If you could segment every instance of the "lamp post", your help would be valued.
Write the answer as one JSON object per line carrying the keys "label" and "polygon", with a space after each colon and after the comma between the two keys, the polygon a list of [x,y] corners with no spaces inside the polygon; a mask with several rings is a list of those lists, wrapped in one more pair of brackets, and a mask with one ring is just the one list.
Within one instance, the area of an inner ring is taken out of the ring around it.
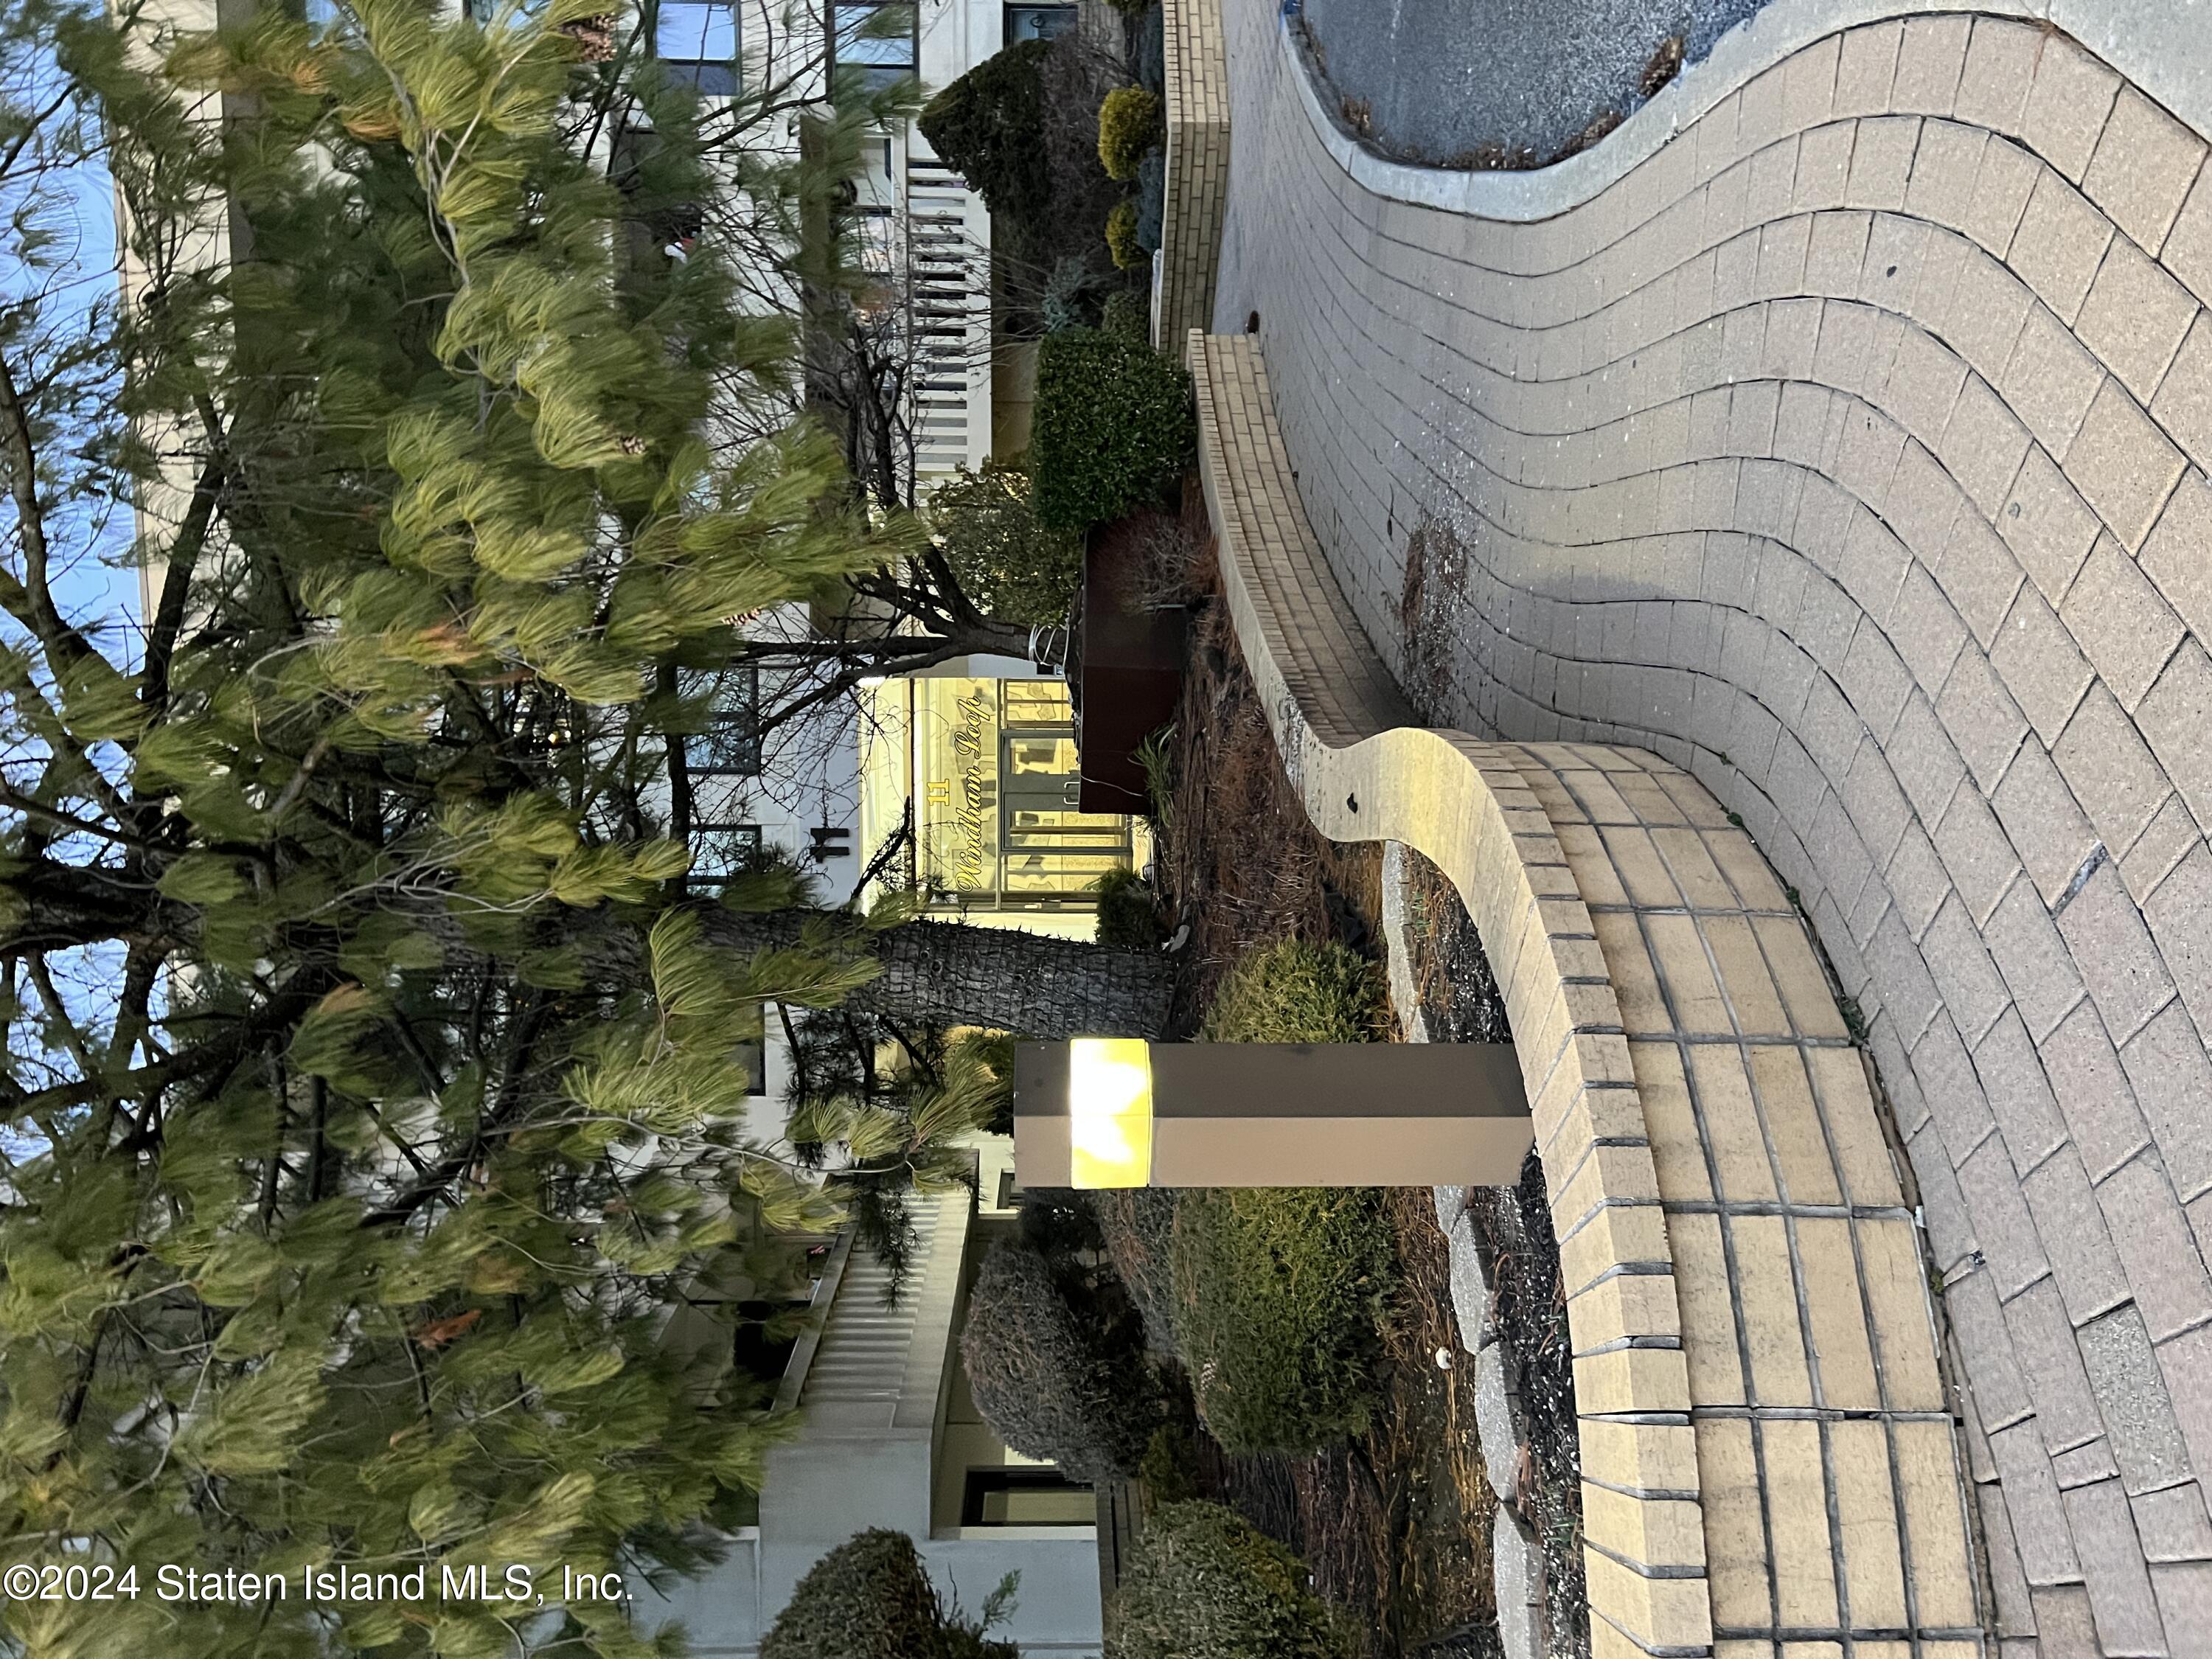
{"label": "lamp post", "polygon": [[1534,1135],[1519,1067],[1511,1044],[1176,1044],[1124,1038],[1083,1038],[1017,1046],[1014,1113],[1016,1176],[1024,1188],[1501,1185],[1515,1182]]}

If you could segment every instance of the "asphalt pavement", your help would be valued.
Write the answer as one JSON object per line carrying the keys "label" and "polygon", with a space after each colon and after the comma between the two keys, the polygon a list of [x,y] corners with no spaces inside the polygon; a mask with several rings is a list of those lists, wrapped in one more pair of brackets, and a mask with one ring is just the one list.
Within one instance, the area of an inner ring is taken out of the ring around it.
{"label": "asphalt pavement", "polygon": [[1552,158],[1603,113],[1626,115],[1645,99],[1639,88],[1664,43],[1679,39],[1686,62],[1701,59],[1723,33],[1759,9],[1761,0],[1302,0],[1305,23],[1340,109],[1360,135],[1395,158],[1443,166],[1497,165],[1500,157],[1519,151],[1522,165]]}

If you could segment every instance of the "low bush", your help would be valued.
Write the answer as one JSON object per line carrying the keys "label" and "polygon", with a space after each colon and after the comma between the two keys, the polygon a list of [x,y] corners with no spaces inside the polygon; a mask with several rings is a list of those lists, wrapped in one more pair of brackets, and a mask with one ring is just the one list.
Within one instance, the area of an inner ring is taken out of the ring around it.
{"label": "low bush", "polygon": [[1288,1549],[1261,1534],[1234,1511],[1219,1504],[1196,1501],[1170,1504],[1149,1515],[1132,1549],[1115,1604],[1115,1632],[1108,1644],[1109,1659],[1340,1659],[1345,1650],[1328,1609],[1308,1587],[1305,1568]]}
{"label": "low bush", "polygon": [[926,513],[932,530],[964,594],[988,617],[1024,625],[1065,623],[1081,571],[1082,547],[1079,537],[1042,525],[1036,512],[1030,477],[1018,465],[987,460],[979,472],[962,468],[929,495]]}
{"label": "low bush", "polygon": [[1154,1507],[1183,1502],[1199,1496],[1197,1449],[1191,1430],[1181,1424],[1168,1424],[1155,1431],[1138,1471],[1145,1486],[1148,1505]]}
{"label": "low bush", "polygon": [[1175,1279],[1173,1261],[1177,1193],[1174,1189],[1146,1188],[1095,1191],[1090,1194],[1091,1206],[1115,1273],[1141,1314],[1147,1343],[1156,1354],[1172,1355],[1176,1352],[1174,1333]]}
{"label": "low bush", "polygon": [[1139,205],[1134,197],[1125,197],[1116,203],[1105,221],[1104,235],[1109,254],[1116,268],[1125,270],[1137,270],[1148,263],[1149,254],[1139,239]]}
{"label": "low bush", "polygon": [[[1233,1450],[1304,1452],[1362,1431],[1376,1398],[1382,1324],[1396,1278],[1395,1245],[1378,1191],[1334,1188],[1193,1190],[1180,1195],[1172,1251],[1176,1348],[1194,1380],[1199,1409],[1218,1441]],[[1207,1012],[1203,1034],[1212,1042],[1330,1042],[1374,1041],[1382,1035],[1388,1002],[1376,967],[1341,945],[1289,940],[1255,950],[1231,966]]]}
{"label": "low bush", "polygon": [[1128,950],[1153,951],[1158,948],[1165,935],[1157,897],[1149,884],[1136,872],[1123,870],[1108,872],[1097,884],[1097,940],[1100,944]]}
{"label": "low bush", "polygon": [[1078,329],[1049,335],[1040,343],[1031,453],[1038,520],[1051,528],[1079,532],[1157,497],[1186,468],[1194,447],[1194,428],[1189,376],[1180,366],[1135,340],[1101,331]]}
{"label": "low bush", "polygon": [[[860,1533],[822,1558],[804,1577],[760,1646],[760,1659],[1017,1659],[1018,1650],[1012,1643],[988,1640],[981,1626],[945,1610],[910,1538],[900,1532],[872,1528]],[[986,1605],[985,1621],[1003,1607],[1000,1597]]]}
{"label": "low bush", "polygon": [[1176,1349],[1192,1380],[1198,1409],[1215,1438],[1231,1451],[1304,1453],[1364,1432],[1378,1395],[1382,1322],[1396,1279],[1395,1249],[1379,1188],[1191,1188],[1178,1196],[1173,1255]]}
{"label": "low bush", "polygon": [[1125,183],[1134,179],[1144,155],[1162,142],[1161,100],[1156,94],[1139,87],[1124,85],[1108,93],[1099,110],[1097,149],[1101,164],[1110,179]]}
{"label": "low bush", "polygon": [[1381,1040],[1387,1033],[1388,1006],[1382,977],[1375,965],[1340,944],[1288,940],[1254,951],[1235,963],[1224,978],[1205,1017],[1205,1035],[1210,1041],[1264,1042],[1346,1042]]}
{"label": "low bush", "polygon": [[1030,224],[1042,221],[1050,211],[1054,189],[1046,148],[1046,104],[1043,71],[1051,54],[1049,42],[1032,40],[1006,47],[948,84],[924,106],[917,123],[937,156],[966,179],[992,211]]}
{"label": "low bush", "polygon": [[1161,1390],[1142,1350],[1141,1322],[1125,1290],[1107,1273],[1075,1282],[1038,1250],[1006,1242],[986,1255],[972,1287],[960,1346],[963,1366],[979,1414],[1009,1447],[1026,1455],[1052,1461],[1075,1480],[1094,1481],[1135,1473],[1162,1413]]}
{"label": "low bush", "polygon": [[1140,290],[1124,288],[1111,294],[1104,301],[1100,326],[1104,331],[1149,346],[1151,328],[1151,309],[1149,297]]}
{"label": "low bush", "polygon": [[1100,316],[1102,299],[1110,290],[1118,290],[1124,280],[1116,273],[1101,270],[1088,260],[1064,257],[1055,264],[1038,298],[1041,317],[1045,332],[1092,325]]}

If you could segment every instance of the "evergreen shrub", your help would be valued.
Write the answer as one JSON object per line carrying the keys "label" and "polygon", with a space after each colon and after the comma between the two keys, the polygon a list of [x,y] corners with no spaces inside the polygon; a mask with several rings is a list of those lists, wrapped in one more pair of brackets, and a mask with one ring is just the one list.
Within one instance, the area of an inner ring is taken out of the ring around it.
{"label": "evergreen shrub", "polygon": [[1047,337],[1040,344],[1031,453],[1036,515],[1047,527],[1080,532],[1155,498],[1182,474],[1193,455],[1195,435],[1189,376],[1180,366],[1135,340],[1100,330],[1066,330]]}
{"label": "evergreen shrub", "polygon": [[1155,1507],[1184,1502],[1198,1496],[1196,1443],[1189,1429],[1180,1423],[1170,1423],[1155,1431],[1138,1471],[1145,1486],[1148,1504]]}
{"label": "evergreen shrub", "polygon": [[1171,1356],[1177,1351],[1174,1334],[1175,1278],[1173,1267],[1177,1193],[1173,1188],[1139,1188],[1091,1192],[1091,1206],[1115,1273],[1142,1315],[1147,1344],[1155,1353]]}
{"label": "evergreen shrub", "polygon": [[1097,884],[1097,940],[1100,944],[1128,950],[1156,951],[1164,940],[1164,930],[1156,896],[1143,877],[1132,870],[1110,871]]}
{"label": "evergreen shrub", "polygon": [[1161,101],[1156,94],[1138,86],[1118,87],[1108,93],[1099,110],[1097,149],[1101,163],[1109,178],[1124,183],[1134,179],[1144,155],[1163,141]]}
{"label": "evergreen shrub", "polygon": [[1104,234],[1109,254],[1117,268],[1124,270],[1137,270],[1146,264],[1150,256],[1139,238],[1139,205],[1134,197],[1125,197],[1115,204],[1105,222]]}
{"label": "evergreen shrub", "polygon": [[1115,1601],[1115,1631],[1107,1648],[1110,1659],[1340,1659],[1345,1651],[1327,1607],[1308,1589],[1306,1570],[1291,1551],[1263,1535],[1232,1510],[1216,1504],[1194,1501],[1170,1504],[1149,1515],[1132,1551]]}
{"label": "evergreen shrub", "polygon": [[1397,1277],[1395,1245],[1379,1189],[1358,1188],[1188,1189],[1179,1194],[1172,1261],[1176,1347],[1193,1381],[1198,1410],[1214,1437],[1230,1451],[1304,1453],[1357,1435],[1367,1428],[1378,1393],[1382,1325]]}
{"label": "evergreen shrub", "polygon": [[1381,1040],[1387,1035],[1388,1006],[1382,979],[1375,965],[1340,944],[1287,940],[1254,951],[1231,964],[1205,1016],[1205,1036],[1213,1042],[1337,1043]]}
{"label": "evergreen shrub", "polygon": [[821,1559],[804,1577],[760,1647],[760,1659],[1017,1659],[1018,1650],[1012,1643],[989,1640],[975,1626],[945,1610],[911,1540],[902,1533],[878,1528],[861,1532]]}
{"label": "evergreen shrub", "polygon": [[922,109],[917,124],[938,156],[967,179],[993,212],[1032,226],[1046,220],[1052,204],[1054,185],[1047,149],[1043,70],[1051,52],[1048,41],[1030,40],[1004,48],[943,88]]}
{"label": "evergreen shrub", "polygon": [[1105,331],[1123,337],[1150,347],[1151,311],[1149,295],[1136,289],[1121,289],[1109,295],[1103,305],[1100,326]]}
{"label": "evergreen shrub", "polygon": [[1026,1455],[1052,1461],[1075,1480],[1097,1481],[1135,1473],[1161,1415],[1161,1392],[1141,1347],[1141,1322],[1120,1282],[1103,1273],[1079,1282],[1064,1264],[1059,1273],[1045,1255],[1017,1243],[1004,1242],[985,1256],[970,1292],[960,1352],[974,1401],[981,1417],[1009,1447]]}
{"label": "evergreen shrub", "polygon": [[979,472],[961,468],[927,498],[927,516],[941,550],[966,595],[981,612],[996,619],[1026,625],[1064,623],[1080,575],[1082,547],[1079,537],[1044,525],[1037,515],[1031,479],[1020,464],[988,459]]}

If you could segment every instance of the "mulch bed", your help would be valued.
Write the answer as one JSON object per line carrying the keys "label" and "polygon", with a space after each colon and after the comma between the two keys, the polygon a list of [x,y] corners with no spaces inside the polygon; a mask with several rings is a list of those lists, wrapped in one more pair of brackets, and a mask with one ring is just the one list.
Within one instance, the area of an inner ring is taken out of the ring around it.
{"label": "mulch bed", "polygon": [[[1370,957],[1380,953],[1381,854],[1378,845],[1333,843],[1316,831],[1285,776],[1254,685],[1244,666],[1225,605],[1202,589],[1191,626],[1191,659],[1171,744],[1175,782],[1162,854],[1162,884],[1174,928],[1188,924],[1191,933],[1177,957],[1182,972],[1172,1030],[1181,1036],[1194,1032],[1224,973],[1252,946],[1288,939],[1336,941]],[[1200,551],[1193,559],[1190,579],[1211,585],[1215,579],[1210,553]]]}
{"label": "mulch bed", "polygon": [[[1497,1291],[1492,1316],[1515,1363],[1530,1438],[1515,1506],[1542,1545],[1553,1654],[1586,1655],[1590,1648],[1582,1543],[1578,1437],[1564,1288],[1540,1164],[1532,1149],[1516,1187],[1469,1188],[1468,1206],[1476,1232],[1494,1264]],[[1504,1006],[1475,929],[1450,881],[1433,863],[1408,848],[1408,933],[1413,942],[1413,976],[1432,1041],[1487,1043],[1510,1040]]]}
{"label": "mulch bed", "polygon": [[[1204,1494],[1229,1504],[1307,1561],[1318,1594],[1341,1609],[1363,1659],[1487,1659],[1497,1651],[1489,1559],[1490,1517],[1495,1508],[1475,1442],[1473,1367],[1461,1348],[1449,1297],[1449,1259],[1429,1188],[1402,1188],[1386,1195],[1402,1275],[1396,1314],[1385,1334],[1384,1404],[1373,1429],[1352,1444],[1310,1456],[1233,1455],[1200,1436],[1200,1481]],[[1217,592],[1200,509],[1185,515],[1194,549],[1188,569],[1196,597],[1190,668],[1171,745],[1175,781],[1159,869],[1174,929],[1187,926],[1175,1029],[1193,1032],[1222,975],[1242,951],[1285,938],[1335,941],[1373,957],[1380,952],[1381,860],[1379,846],[1333,843],[1316,833],[1289,784]]]}

